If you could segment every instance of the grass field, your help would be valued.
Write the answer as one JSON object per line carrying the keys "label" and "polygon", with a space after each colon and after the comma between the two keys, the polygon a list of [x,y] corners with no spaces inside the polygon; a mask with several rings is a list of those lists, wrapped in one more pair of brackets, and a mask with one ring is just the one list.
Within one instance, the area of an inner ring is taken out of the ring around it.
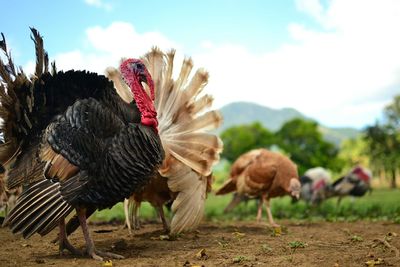
{"label": "grass field", "polygon": [[[292,204],[289,197],[278,198],[271,200],[272,211],[275,218],[280,219],[306,220],[313,221],[317,220],[336,221],[353,221],[363,219],[392,221],[400,223],[400,190],[381,189],[377,189],[363,197],[353,199],[349,197],[344,198],[338,207],[337,204],[337,199],[333,198],[326,201],[317,207],[309,207],[302,201]],[[209,193],[206,204],[205,216],[206,220],[216,221],[217,220],[225,221],[246,220],[254,220],[256,215],[257,205],[256,200],[251,200],[247,203],[242,203],[231,212],[227,214],[223,214],[223,210],[231,199],[232,195],[218,196]],[[122,203],[118,203],[112,210],[104,210],[95,214],[92,220],[98,221],[123,220],[124,218]],[[147,203],[143,203],[140,211],[142,219],[152,219],[156,218],[156,211]],[[168,210],[164,209],[168,215]]]}

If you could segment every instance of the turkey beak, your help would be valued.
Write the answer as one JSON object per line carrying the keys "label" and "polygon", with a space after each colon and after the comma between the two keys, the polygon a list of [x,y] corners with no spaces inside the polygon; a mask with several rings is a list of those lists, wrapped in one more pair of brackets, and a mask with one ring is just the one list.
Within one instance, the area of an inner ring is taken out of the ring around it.
{"label": "turkey beak", "polygon": [[[146,75],[142,73],[139,74],[139,79],[140,83],[146,83],[145,84],[147,85],[148,83]],[[145,86],[142,84],[143,88]]]}
{"label": "turkey beak", "polygon": [[301,198],[300,197],[300,190],[292,190],[291,192],[291,196],[297,199]]}

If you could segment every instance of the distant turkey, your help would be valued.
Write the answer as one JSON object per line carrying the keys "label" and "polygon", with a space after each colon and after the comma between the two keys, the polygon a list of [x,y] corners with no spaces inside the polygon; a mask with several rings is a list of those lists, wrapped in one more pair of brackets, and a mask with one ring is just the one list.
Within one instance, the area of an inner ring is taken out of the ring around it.
{"label": "distant turkey", "polygon": [[365,168],[361,166],[356,166],[348,172],[349,173],[335,181],[332,185],[332,189],[331,194],[334,196],[338,196],[338,205],[344,196],[348,196],[359,197],[364,196],[367,192],[372,190],[371,186],[372,174],[370,170]]}
{"label": "distant turkey", "polygon": [[271,198],[281,196],[288,194],[294,197],[299,198],[301,187],[297,171],[297,166],[288,158],[278,153],[263,149],[254,149],[242,155],[232,164],[230,176],[220,189],[215,193],[218,195],[225,194],[236,191],[238,195],[243,195],[255,198],[260,198],[257,216],[257,221],[260,221],[262,216],[262,206],[265,205],[269,222],[271,226],[278,226],[273,219],[269,201]]}
{"label": "distant turkey", "polygon": [[[120,66],[120,71],[124,80],[129,86],[133,101],[127,102],[122,99],[114,88],[114,84],[104,76],[84,71],[57,72],[54,64],[50,74],[48,67],[48,56],[44,50],[42,38],[35,29],[31,29],[36,50],[36,66],[35,73],[30,80],[21,69],[16,69],[7,50],[4,35],[0,45],[6,54],[7,62],[0,61],[0,116],[4,121],[2,128],[5,143],[0,146],[0,160],[7,171],[6,186],[10,189],[23,185],[24,189],[15,206],[7,216],[4,223],[9,226],[14,233],[22,233],[23,237],[28,238],[35,233],[45,235],[58,226],[60,231],[59,238],[60,252],[66,249],[75,254],[79,252],[69,242],[66,235],[64,219],[75,209],[86,241],[88,255],[101,261],[102,257],[122,258],[120,255],[98,251],[95,247],[87,227],[86,218],[97,209],[110,208],[147,184],[157,171],[163,160],[164,153],[158,131],[157,114],[154,107],[154,82],[142,59],[125,59]],[[142,83],[146,83],[149,89],[148,95]]]}
{"label": "distant turkey", "polygon": [[314,205],[319,204],[330,196],[330,193],[332,181],[331,174],[325,169],[321,167],[315,167],[306,171],[303,176],[300,177],[301,187],[301,191],[300,198],[309,203]]}

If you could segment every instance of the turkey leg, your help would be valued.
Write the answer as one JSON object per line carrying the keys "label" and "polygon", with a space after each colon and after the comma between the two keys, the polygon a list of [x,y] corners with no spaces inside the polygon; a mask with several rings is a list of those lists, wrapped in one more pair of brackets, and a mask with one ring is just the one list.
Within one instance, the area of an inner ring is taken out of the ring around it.
{"label": "turkey leg", "polygon": [[77,208],[76,210],[77,212],[79,221],[82,229],[86,244],[87,248],[86,249],[87,254],[93,258],[93,259],[102,261],[103,257],[117,259],[123,259],[124,257],[120,255],[108,252],[102,252],[96,249],[93,241],[90,235],[87,224],[86,219],[86,209],[84,208]]}
{"label": "turkey leg", "polygon": [[125,222],[126,226],[128,229],[129,234],[132,234],[131,228],[132,230],[131,223],[131,213],[129,211],[129,201],[130,200],[126,199],[124,201],[124,212],[126,216],[125,217]]}
{"label": "turkey leg", "polygon": [[160,218],[162,222],[164,231],[167,233],[170,231],[169,225],[165,217],[164,211],[162,206],[157,206],[156,208],[158,212]]}
{"label": "turkey leg", "polygon": [[273,219],[272,213],[270,207],[269,198],[268,200],[264,194],[262,199],[265,203],[265,205],[269,221],[270,225],[273,227],[280,227],[280,225],[276,224]]}
{"label": "turkey leg", "polygon": [[141,203],[136,201],[134,202],[133,211],[133,229],[138,230],[141,228],[140,220],[139,216],[139,212]]}
{"label": "turkey leg", "polygon": [[69,251],[74,255],[82,255],[82,252],[77,249],[71,245],[67,238],[67,236],[65,228],[65,218],[61,218],[59,222],[59,238],[58,236],[59,242],[59,251],[60,255],[64,255],[64,252],[63,252],[65,249]]}
{"label": "turkey leg", "polygon": [[262,196],[260,199],[258,206],[257,217],[257,222],[261,222],[262,216],[262,210],[264,197]]}

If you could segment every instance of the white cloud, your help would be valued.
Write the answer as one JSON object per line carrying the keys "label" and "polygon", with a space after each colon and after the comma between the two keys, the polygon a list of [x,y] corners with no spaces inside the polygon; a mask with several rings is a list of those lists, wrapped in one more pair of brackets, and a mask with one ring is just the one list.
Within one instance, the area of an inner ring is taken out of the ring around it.
{"label": "white cloud", "polygon": [[276,51],[255,54],[245,47],[231,44],[215,44],[196,57],[205,66],[210,69],[211,74],[210,89],[214,94],[218,106],[230,101],[252,101],[275,108],[293,107],[325,124],[340,126],[353,126],[360,127],[368,123],[373,123],[380,114],[383,107],[393,96],[393,88],[400,88],[400,36],[397,29],[400,24],[400,1],[330,1],[325,10],[318,1],[296,1],[302,11],[312,15],[322,27],[316,30],[294,22],[287,26],[292,42],[283,44]]}
{"label": "white cloud", "polygon": [[138,33],[131,24],[123,22],[115,22],[105,28],[97,26],[86,29],[85,49],[67,52],[59,54],[54,57],[58,68],[67,70],[70,69],[85,69],[101,73],[109,66],[117,66],[122,57],[139,57],[149,50],[151,47],[156,45],[162,49],[167,50],[176,47],[180,47],[160,33],[156,32]]}
{"label": "white cloud", "polygon": [[[251,101],[274,108],[293,107],[329,126],[351,126],[360,127],[374,122],[387,102],[391,100],[396,88],[400,88],[400,36],[397,29],[400,24],[400,1],[381,0],[377,1],[362,0],[356,1],[331,0],[324,6],[318,0],[297,0],[296,5],[300,11],[311,16],[321,26],[316,29],[294,21],[287,27],[291,42],[282,44],[277,50],[254,53],[248,48],[237,44],[227,43],[215,43],[208,39],[202,42],[198,51],[192,55],[196,67],[206,67],[210,72],[210,81],[206,91],[214,94],[216,107],[235,101]],[[154,44],[165,50],[173,47],[184,54],[183,47],[158,32],[139,33],[130,23],[116,22],[105,28],[97,26],[86,30],[85,49],[59,54],[55,58],[60,69],[83,68],[102,73],[106,66],[117,66],[120,57],[137,57],[149,50]]]}
{"label": "white cloud", "polygon": [[297,9],[311,16],[320,21],[322,20],[324,8],[319,0],[295,0],[295,2]]}
{"label": "white cloud", "polygon": [[102,0],[84,0],[86,4],[97,7],[98,8],[102,8],[108,11],[112,10],[112,5],[110,3],[106,3]]}

